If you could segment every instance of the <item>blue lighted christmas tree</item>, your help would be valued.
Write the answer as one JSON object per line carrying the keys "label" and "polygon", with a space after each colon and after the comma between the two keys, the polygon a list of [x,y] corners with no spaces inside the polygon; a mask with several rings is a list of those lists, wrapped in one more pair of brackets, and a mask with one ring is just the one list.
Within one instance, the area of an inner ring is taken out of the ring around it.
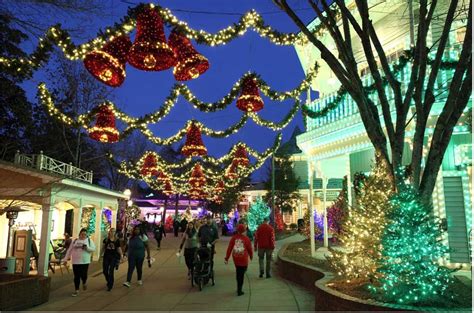
{"label": "blue lighted christmas tree", "polygon": [[438,261],[446,255],[448,249],[440,240],[442,234],[440,226],[431,214],[431,207],[422,203],[419,197],[412,187],[405,187],[401,192],[393,196],[390,202],[393,209],[387,215],[389,222],[383,233],[382,240],[382,253],[381,266],[379,270],[382,275],[380,287],[370,287],[374,290],[378,290],[382,292],[386,301],[391,301],[401,303],[425,303],[443,294],[452,282],[450,275],[452,271],[440,265]]}

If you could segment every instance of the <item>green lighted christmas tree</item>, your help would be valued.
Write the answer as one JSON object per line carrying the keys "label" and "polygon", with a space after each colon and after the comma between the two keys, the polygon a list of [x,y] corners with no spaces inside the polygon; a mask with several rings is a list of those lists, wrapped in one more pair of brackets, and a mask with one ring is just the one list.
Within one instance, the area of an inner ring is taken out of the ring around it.
{"label": "green lighted christmas tree", "polygon": [[392,209],[388,215],[390,222],[385,229],[382,237],[383,253],[380,270],[382,275],[380,287],[371,287],[372,289],[381,291],[386,301],[395,301],[401,303],[425,303],[443,294],[452,281],[449,274],[453,271],[440,265],[438,261],[446,255],[448,249],[440,240],[442,233],[440,225],[433,217],[431,213],[431,207],[423,204],[418,196],[411,186],[407,186],[399,193],[393,196],[390,202]]}
{"label": "green lighted christmas tree", "polygon": [[83,208],[82,214],[81,227],[81,228],[85,228],[87,229],[87,233],[89,236],[95,233],[96,217],[96,213],[94,208]]}
{"label": "green lighted christmas tree", "polygon": [[248,224],[248,229],[253,233],[255,232],[258,227],[263,221],[265,217],[269,217],[270,215],[270,209],[262,199],[261,197],[258,197],[254,203],[250,206],[247,216],[246,216]]}
{"label": "green lighted christmas tree", "polygon": [[341,234],[338,237],[342,246],[342,250],[331,250],[332,254],[328,259],[331,266],[338,275],[348,280],[368,280],[377,279],[379,262],[381,255],[381,236],[387,222],[386,215],[389,206],[388,203],[392,188],[388,178],[386,167],[379,163],[374,169],[373,173],[364,181],[355,207],[350,207],[347,219],[343,222]]}

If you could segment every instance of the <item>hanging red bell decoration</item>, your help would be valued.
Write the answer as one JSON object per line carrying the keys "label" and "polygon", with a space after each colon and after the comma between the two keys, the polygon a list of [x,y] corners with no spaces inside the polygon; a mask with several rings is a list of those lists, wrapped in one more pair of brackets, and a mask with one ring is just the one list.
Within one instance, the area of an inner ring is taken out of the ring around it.
{"label": "hanging red bell decoration", "polygon": [[128,56],[128,62],[133,66],[139,69],[147,71],[159,71],[168,69],[175,65],[177,61],[175,53],[167,43],[164,31],[163,22],[157,11],[150,7],[148,7],[138,14],[137,19],[137,33],[135,39]]}
{"label": "hanging red bell decoration", "polygon": [[162,171],[160,171],[157,176],[157,180],[164,183],[169,182],[171,180],[167,174]]}
{"label": "hanging red bell decoration", "polygon": [[157,161],[156,156],[152,153],[148,153],[145,157],[140,173],[144,176],[158,176],[160,173],[159,169],[157,165]]}
{"label": "hanging red bell decoration", "polygon": [[216,185],[214,189],[214,193],[219,194],[223,192],[225,188],[224,182],[221,179]]}
{"label": "hanging red bell decoration", "polygon": [[222,197],[218,195],[219,196],[217,196],[213,199],[213,203],[214,202],[217,204],[221,204],[223,203],[223,199]]}
{"label": "hanging red bell decoration", "polygon": [[170,34],[168,43],[175,53],[177,57],[177,63],[173,71],[175,79],[179,81],[185,81],[195,79],[208,70],[209,66],[208,59],[196,51],[191,42],[186,36],[180,33],[175,28]]}
{"label": "hanging red bell decoration", "polygon": [[188,196],[192,199],[200,199],[201,197],[202,190],[199,188],[192,188],[188,190]]}
{"label": "hanging red bell decoration", "polygon": [[185,144],[181,151],[183,155],[188,156],[205,156],[207,153],[207,149],[204,144],[202,140],[200,129],[195,123],[191,123],[187,131],[186,140]]}
{"label": "hanging red bell decoration", "polygon": [[166,195],[169,196],[173,194],[174,194],[173,188],[171,183],[170,181],[166,181],[165,185],[162,192]]}
{"label": "hanging red bell decoration", "polygon": [[235,166],[245,167],[249,165],[249,160],[245,146],[238,146],[237,150],[235,151],[234,158],[232,162]]}
{"label": "hanging red bell decoration", "polygon": [[231,164],[227,169],[225,173],[225,177],[229,179],[230,180],[234,180],[238,178],[237,169],[236,171],[236,166],[233,164]]}
{"label": "hanging red bell decoration", "polygon": [[194,188],[196,188],[204,186],[206,182],[206,179],[204,175],[201,167],[200,164],[195,164],[195,165],[192,171],[191,176],[189,180],[189,184]]}
{"label": "hanging red bell decoration", "polygon": [[262,110],[264,104],[262,99],[259,94],[259,91],[255,77],[251,76],[247,76],[243,82],[241,94],[237,100],[237,108],[245,112],[256,112]]}
{"label": "hanging red bell decoration", "polygon": [[88,129],[90,138],[101,142],[110,143],[117,142],[119,139],[119,133],[115,125],[115,118],[112,106],[105,104],[100,105],[96,114],[96,125]]}
{"label": "hanging red bell decoration", "polygon": [[87,54],[84,60],[84,64],[87,70],[97,79],[108,86],[117,87],[122,84],[126,76],[125,67],[129,50],[132,44],[128,36],[123,35],[115,38],[111,41],[105,44],[102,49],[93,51]]}

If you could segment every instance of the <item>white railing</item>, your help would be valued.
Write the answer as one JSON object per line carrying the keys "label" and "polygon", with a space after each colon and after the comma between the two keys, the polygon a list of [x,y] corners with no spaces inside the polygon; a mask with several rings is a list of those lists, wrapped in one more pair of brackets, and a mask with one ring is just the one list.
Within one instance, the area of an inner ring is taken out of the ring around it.
{"label": "white railing", "polygon": [[15,156],[14,163],[24,166],[37,169],[43,171],[55,173],[69,177],[75,179],[87,182],[92,183],[93,176],[93,172],[89,172],[74,166],[71,164],[65,163],[47,156],[42,153],[42,151],[38,154],[33,154],[29,155],[25,154],[20,154],[18,150]]}

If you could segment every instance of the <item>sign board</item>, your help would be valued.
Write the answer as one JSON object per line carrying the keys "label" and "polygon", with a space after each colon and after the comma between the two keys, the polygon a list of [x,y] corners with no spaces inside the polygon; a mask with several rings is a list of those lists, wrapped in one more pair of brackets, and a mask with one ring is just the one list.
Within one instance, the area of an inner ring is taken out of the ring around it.
{"label": "sign board", "polygon": [[16,230],[14,238],[15,238],[14,242],[13,255],[16,259],[15,268],[15,273],[18,274],[28,275],[30,268],[30,261],[32,246],[32,230]]}

